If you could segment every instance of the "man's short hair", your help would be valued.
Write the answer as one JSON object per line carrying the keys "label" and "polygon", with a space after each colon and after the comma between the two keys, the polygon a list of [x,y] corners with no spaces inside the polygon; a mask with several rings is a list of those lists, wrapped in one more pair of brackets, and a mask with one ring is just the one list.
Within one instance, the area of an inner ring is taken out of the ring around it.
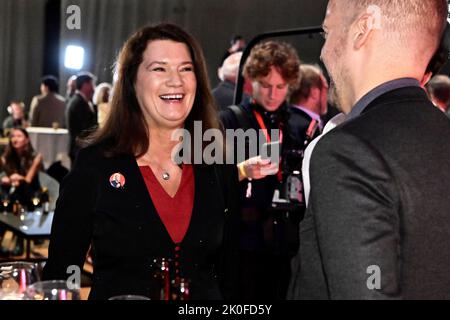
{"label": "man's short hair", "polygon": [[59,88],[59,85],[58,80],[55,76],[51,75],[47,75],[43,77],[41,81],[41,84],[45,85],[49,90],[51,92],[58,92]]}
{"label": "man's short hair", "polygon": [[447,105],[450,101],[450,77],[449,77],[445,75],[437,75],[430,80],[426,87],[428,92],[433,98],[434,99],[441,103],[443,103]]}
{"label": "man's short hair", "polygon": [[227,57],[224,61],[221,67],[219,72],[219,76],[222,81],[226,80],[234,82],[236,82],[232,80],[236,79],[238,74],[240,62],[242,56],[242,52],[236,52]]}
{"label": "man's short hair", "polygon": [[317,88],[322,90],[323,86],[322,77],[323,73],[319,66],[307,64],[300,65],[300,75],[301,73],[300,81],[298,87],[291,92],[290,97],[290,102],[295,104],[301,101],[307,100],[311,93],[311,88]]}
{"label": "man's short hair", "polygon": [[[445,29],[448,13],[448,5],[447,0],[348,0],[334,0],[335,4],[339,4],[347,16],[349,23],[351,23],[371,6],[378,6],[381,10],[381,27],[388,38],[395,39],[395,42],[402,46],[409,44],[409,39],[419,38],[427,41],[429,46],[436,49]],[[352,7],[352,11],[347,9]]]}
{"label": "man's short hair", "polygon": [[96,79],[96,78],[92,73],[88,72],[81,72],[76,75],[76,89],[79,90],[82,88],[83,84],[84,84],[90,81],[95,81]]}

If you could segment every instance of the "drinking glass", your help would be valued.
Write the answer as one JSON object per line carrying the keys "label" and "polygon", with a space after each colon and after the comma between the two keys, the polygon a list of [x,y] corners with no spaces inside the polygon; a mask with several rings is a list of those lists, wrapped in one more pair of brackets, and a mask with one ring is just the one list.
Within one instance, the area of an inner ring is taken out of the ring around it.
{"label": "drinking glass", "polygon": [[76,287],[69,286],[67,282],[63,280],[53,280],[51,281],[45,281],[37,282],[29,286],[26,291],[26,297],[30,300],[80,300],[80,289]]}
{"label": "drinking glass", "polygon": [[0,300],[22,300],[26,299],[25,291],[28,286],[40,280],[39,268],[35,263],[23,262],[9,262],[0,264]]}

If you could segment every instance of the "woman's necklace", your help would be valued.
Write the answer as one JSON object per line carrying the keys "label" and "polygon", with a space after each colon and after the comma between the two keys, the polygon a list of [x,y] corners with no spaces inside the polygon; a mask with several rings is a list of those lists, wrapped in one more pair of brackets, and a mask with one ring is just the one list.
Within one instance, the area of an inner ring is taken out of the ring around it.
{"label": "woman's necklace", "polygon": [[160,164],[155,161],[149,161],[147,157],[148,164],[149,163],[150,163],[155,166],[156,166],[159,172],[161,172],[157,174],[161,174],[162,179],[165,181],[166,181],[170,180],[171,176],[168,170],[165,170]]}
{"label": "woman's necklace", "polygon": [[162,171],[161,175],[162,179],[166,181],[168,181],[170,179],[170,175],[168,171],[162,168],[158,163],[154,162],[152,163],[155,164],[158,168],[161,173]]}

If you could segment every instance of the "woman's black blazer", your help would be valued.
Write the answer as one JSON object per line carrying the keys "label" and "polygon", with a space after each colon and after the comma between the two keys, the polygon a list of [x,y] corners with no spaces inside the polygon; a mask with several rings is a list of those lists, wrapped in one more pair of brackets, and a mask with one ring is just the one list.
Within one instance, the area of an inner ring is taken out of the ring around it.
{"label": "woman's black blazer", "polygon": [[[155,258],[175,258],[175,246],[156,211],[134,156],[128,155],[109,157],[104,156],[102,145],[94,145],[81,150],[71,172],[67,175],[62,184],[54,216],[48,261],[44,269],[44,279],[66,279],[72,274],[66,272],[69,266],[83,267],[88,249],[92,244],[94,271],[90,299],[106,299],[112,296],[126,294],[137,294],[157,298],[159,286],[154,277],[152,263]],[[194,165],[195,185],[195,199],[191,220],[185,237],[179,246],[180,276],[190,279],[191,299],[219,299],[230,296],[237,266],[235,257],[237,212],[237,173],[235,166],[219,165]],[[112,187],[109,180],[114,173],[121,173],[126,179],[124,187],[120,190]]]}

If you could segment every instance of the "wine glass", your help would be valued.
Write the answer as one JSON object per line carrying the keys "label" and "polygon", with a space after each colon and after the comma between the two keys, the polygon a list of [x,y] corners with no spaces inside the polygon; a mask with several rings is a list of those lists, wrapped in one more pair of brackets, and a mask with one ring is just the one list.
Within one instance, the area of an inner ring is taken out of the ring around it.
{"label": "wine glass", "polygon": [[51,281],[45,281],[37,282],[29,286],[26,290],[26,297],[30,300],[80,300],[80,288],[68,285],[67,281],[61,280],[53,280]]}
{"label": "wine glass", "polygon": [[37,265],[35,263],[23,262],[9,262],[0,264],[0,300],[26,300],[25,293],[27,286],[40,280],[39,270]]}

